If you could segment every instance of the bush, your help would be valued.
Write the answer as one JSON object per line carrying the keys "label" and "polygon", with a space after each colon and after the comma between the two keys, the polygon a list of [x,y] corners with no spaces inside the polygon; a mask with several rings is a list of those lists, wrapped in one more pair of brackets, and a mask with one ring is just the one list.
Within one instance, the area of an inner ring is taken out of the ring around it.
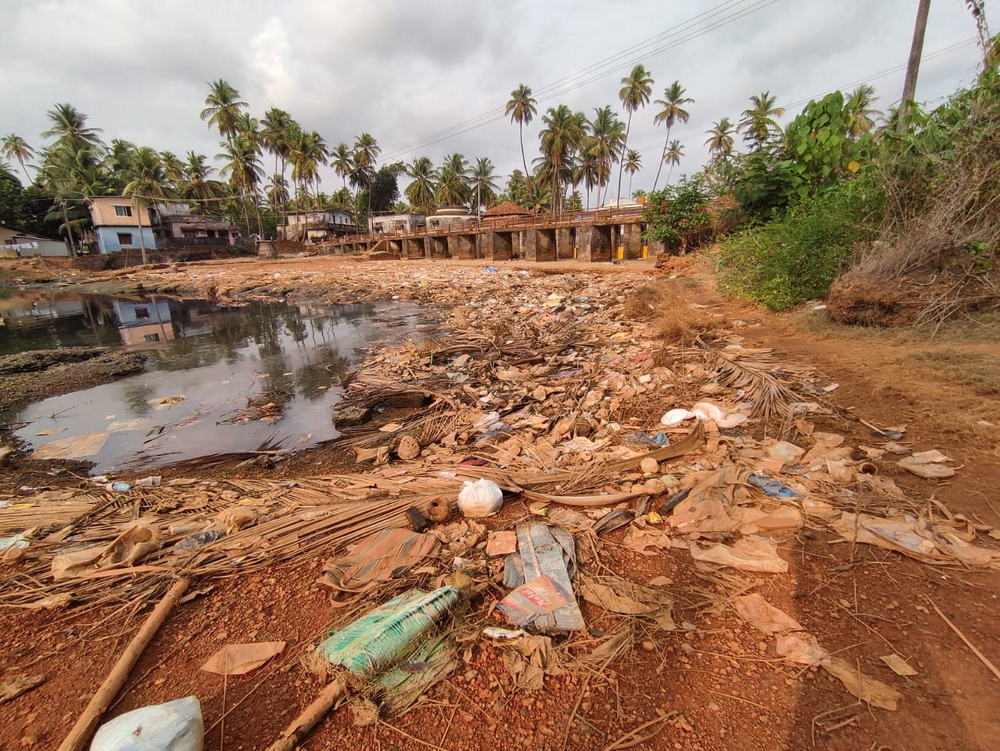
{"label": "bush", "polygon": [[717,257],[719,276],[718,287],[724,291],[757,301],[772,310],[784,310],[803,300],[825,296],[834,280],[851,258],[854,244],[873,238],[884,211],[885,197],[878,177],[865,175],[829,189],[799,203],[779,218],[763,226],[743,230],[721,243]]}
{"label": "bush", "polygon": [[712,235],[713,217],[709,210],[709,197],[696,179],[685,179],[677,184],[668,186],[662,190],[651,192],[647,197],[647,207],[642,215],[646,227],[644,238],[648,241],[660,241],[670,251],[683,254],[690,247],[698,246]]}

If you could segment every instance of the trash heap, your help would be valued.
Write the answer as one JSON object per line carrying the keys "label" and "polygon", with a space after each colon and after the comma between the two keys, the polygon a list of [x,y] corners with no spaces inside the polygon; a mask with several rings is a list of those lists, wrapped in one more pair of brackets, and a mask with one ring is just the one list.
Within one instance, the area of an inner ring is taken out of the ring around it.
{"label": "trash heap", "polygon": [[[772,350],[747,347],[744,337],[721,328],[685,342],[664,341],[654,313],[627,316],[634,276],[549,276],[453,269],[445,297],[454,304],[441,330],[378,351],[350,378],[333,418],[357,464],[356,473],[285,481],[176,479],[122,493],[100,488],[18,495],[0,510],[0,545],[9,570],[0,591],[0,605],[45,608],[156,600],[174,580],[236,574],[283,562],[324,560],[322,578],[338,604],[327,637],[316,646],[312,668],[334,681],[273,748],[292,748],[340,697],[353,693],[356,719],[417,707],[431,685],[457,667],[471,642],[495,643],[516,687],[537,691],[549,674],[607,664],[634,647],[636,623],[665,632],[698,627],[672,618],[676,594],[665,578],[629,578],[601,563],[607,538],[641,556],[685,556],[725,591],[724,605],[766,636],[786,661],[826,669],[862,702],[892,710],[902,694],[826,650],[790,616],[749,590],[759,575],[782,576],[789,568],[779,546],[806,528],[852,545],[873,545],[931,564],[1000,569],[997,531],[906,495],[883,470],[890,467],[936,482],[955,473],[940,451],[912,452],[903,427],[871,427],[870,441],[855,446],[833,428],[849,419],[827,400],[833,385],[810,367],[777,361]],[[593,609],[620,617],[622,627],[598,644],[580,642]],[[892,654],[885,663],[903,676],[907,664]],[[425,290],[427,279],[409,278],[406,289]]]}

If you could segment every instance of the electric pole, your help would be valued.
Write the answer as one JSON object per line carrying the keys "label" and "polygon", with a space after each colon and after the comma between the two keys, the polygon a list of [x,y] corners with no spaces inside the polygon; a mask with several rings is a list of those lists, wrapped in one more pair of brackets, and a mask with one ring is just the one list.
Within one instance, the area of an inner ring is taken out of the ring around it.
{"label": "electric pole", "polygon": [[918,9],[901,100],[897,118],[897,133],[905,133],[910,106],[910,102],[914,99],[918,72],[922,51],[930,4],[930,0],[919,0]]}

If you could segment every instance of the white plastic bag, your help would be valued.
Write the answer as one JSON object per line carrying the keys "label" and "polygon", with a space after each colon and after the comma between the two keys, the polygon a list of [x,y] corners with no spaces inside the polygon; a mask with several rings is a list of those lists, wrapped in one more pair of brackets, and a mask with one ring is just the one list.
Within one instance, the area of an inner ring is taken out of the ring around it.
{"label": "white plastic bag", "polygon": [[124,714],[102,725],[98,730],[90,746],[90,751],[203,751],[204,726],[199,699],[193,695],[181,699],[154,706],[143,707]]}
{"label": "white plastic bag", "polygon": [[465,517],[486,517],[495,514],[502,507],[502,490],[497,484],[490,480],[482,478],[473,482],[468,481],[464,482],[458,496],[458,507]]}

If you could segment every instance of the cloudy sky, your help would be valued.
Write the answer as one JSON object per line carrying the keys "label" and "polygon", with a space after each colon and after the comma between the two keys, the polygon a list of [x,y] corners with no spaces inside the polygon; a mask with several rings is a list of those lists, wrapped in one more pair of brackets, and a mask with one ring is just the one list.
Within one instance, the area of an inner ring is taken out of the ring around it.
{"label": "cloudy sky", "polygon": [[[768,89],[793,116],[812,98],[871,81],[880,97],[875,106],[886,110],[899,99],[918,0],[506,0],[502,3],[465,0],[168,0],[154,4],[123,0],[2,0],[0,98],[0,134],[16,132],[38,148],[49,108],[66,101],[88,115],[107,142],[116,137],[180,154],[193,150],[213,156],[219,151],[218,136],[199,119],[209,81],[222,78],[236,87],[258,117],[270,106],[284,108],[307,129],[320,131],[331,147],[366,130],[378,138],[384,160],[428,156],[436,163],[448,153],[491,157],[503,179],[521,163],[516,126],[503,116],[503,106],[518,83],[532,87],[538,100],[538,117],[524,131],[528,160],[535,156],[543,111],[562,102],[591,116],[595,107],[618,104],[619,79],[641,61],[654,76],[654,100],[677,78],[693,99],[690,122],[673,129],[687,151],[679,173],[695,171],[705,160],[705,131],[724,115],[737,120],[750,95]],[[916,98],[932,104],[973,79],[979,57],[975,26],[963,0],[933,0]],[[629,146],[642,150],[645,168],[635,178],[634,189],[651,187],[665,132],[653,124],[653,104],[635,114]],[[987,17],[1000,27],[1000,0],[986,0]],[[325,191],[340,185],[327,169]]]}

